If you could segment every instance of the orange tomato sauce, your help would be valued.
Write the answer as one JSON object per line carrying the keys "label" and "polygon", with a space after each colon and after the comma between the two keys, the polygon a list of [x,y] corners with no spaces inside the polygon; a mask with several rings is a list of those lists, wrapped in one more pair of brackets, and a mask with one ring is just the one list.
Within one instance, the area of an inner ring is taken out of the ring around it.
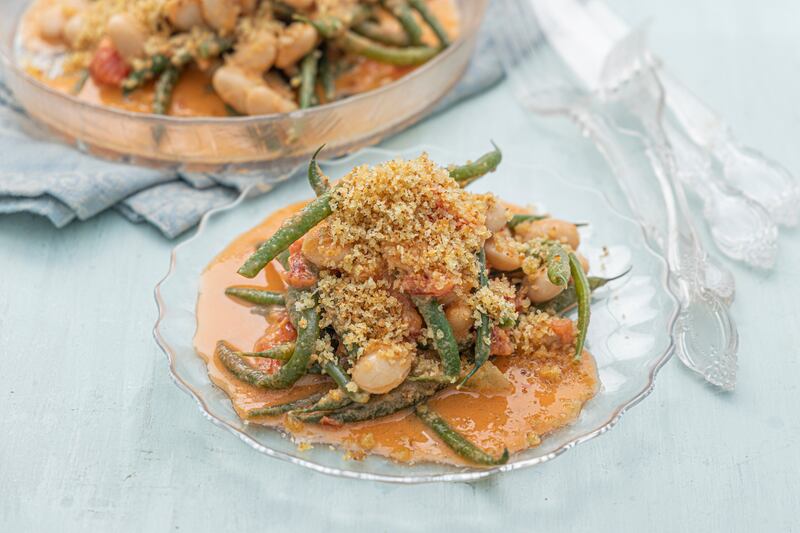
{"label": "orange tomato sauce", "polygon": [[[512,453],[537,445],[542,436],[568,424],[577,418],[584,403],[595,395],[599,385],[594,358],[586,351],[579,363],[561,362],[562,378],[553,382],[538,376],[539,363],[535,360],[516,356],[494,358],[494,362],[513,386],[503,391],[480,392],[448,388],[440,392],[429,402],[450,424],[473,442],[490,453],[499,455],[505,446]],[[300,398],[331,386],[328,378],[307,375],[290,389],[279,391],[263,390],[237,380],[214,355],[216,341],[223,339],[244,350],[251,350],[268,325],[265,315],[254,313],[254,307],[225,296],[224,289],[232,285],[247,285],[278,291],[286,290],[271,264],[254,281],[243,278],[235,272],[258,244],[273,234],[284,220],[300,209],[305,203],[298,203],[275,212],[254,228],[236,239],[208,265],[201,277],[197,309],[196,351],[206,360],[210,379],[229,396],[236,411],[245,420],[247,411]],[[374,453],[402,462],[439,462],[457,465],[469,464],[451,450],[408,409],[376,420],[335,427],[289,422],[285,416],[250,418],[250,422],[286,429],[299,442],[332,444],[347,450],[356,458],[366,453]]]}

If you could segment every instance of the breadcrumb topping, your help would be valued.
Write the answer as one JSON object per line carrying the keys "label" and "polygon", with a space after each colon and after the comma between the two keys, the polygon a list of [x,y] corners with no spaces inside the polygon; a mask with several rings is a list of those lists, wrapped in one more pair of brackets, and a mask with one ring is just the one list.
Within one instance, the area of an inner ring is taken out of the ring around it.
{"label": "breadcrumb topping", "polygon": [[331,362],[335,362],[336,360],[331,338],[329,334],[325,333],[316,341],[314,352],[312,356],[313,360],[320,363]]}
{"label": "breadcrumb topping", "polygon": [[374,167],[364,166],[357,167],[343,179],[333,195],[331,203],[333,210],[329,226],[334,244],[352,248],[342,267],[345,272],[361,277],[366,272],[379,272],[385,266],[397,276],[393,289],[403,289],[401,277],[405,276],[408,283],[438,289],[452,284],[463,295],[477,284],[476,254],[490,234],[484,223],[490,195],[475,195],[462,190],[445,169],[434,164],[425,153],[420,158],[408,161],[395,160]]}
{"label": "breadcrumb topping", "polygon": [[318,287],[319,300],[323,318],[322,327],[331,325],[341,338],[345,346],[355,346],[362,350],[369,340],[377,340],[388,343],[401,343],[408,335],[408,326],[402,319],[402,304],[392,293],[388,280],[369,278],[361,282],[345,275],[338,275],[334,272],[324,270],[320,272]]}
{"label": "breadcrumb topping", "polygon": [[567,319],[551,315],[545,312],[536,310],[521,316],[519,323],[511,332],[511,337],[514,344],[516,353],[521,356],[539,359],[566,358],[572,357],[574,353],[574,337],[572,342],[565,343],[553,328],[553,321],[562,321]]}
{"label": "breadcrumb topping", "polygon": [[469,303],[475,310],[476,323],[480,318],[480,313],[486,313],[493,322],[505,324],[517,320],[518,316],[515,306],[516,289],[505,276],[489,280],[489,286],[481,288],[473,294]]}

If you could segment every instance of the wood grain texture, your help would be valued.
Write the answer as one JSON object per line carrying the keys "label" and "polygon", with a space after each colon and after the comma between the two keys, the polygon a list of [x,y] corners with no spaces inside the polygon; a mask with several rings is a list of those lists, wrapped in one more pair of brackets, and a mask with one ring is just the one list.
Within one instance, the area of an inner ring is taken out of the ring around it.
{"label": "wood grain texture", "polygon": [[[502,523],[507,531],[800,531],[800,418],[797,405],[800,388],[799,231],[783,232],[777,269],[765,275],[732,265],[739,286],[734,312],[741,332],[741,382],[735,394],[721,395],[710,390],[672,360],[663,371],[652,396],[628,413],[616,429],[541,467],[471,484],[402,487],[333,479],[261,456],[233,437],[205,421],[190,398],[170,382],[165,361],[150,335],[156,313],[151,290],[166,270],[171,244],[147,227],[134,227],[112,213],[57,231],[42,219],[20,215],[0,219],[0,531],[346,531],[497,530]],[[742,0],[699,3],[688,0],[655,3],[617,0],[612,4],[632,21],[653,16],[653,46],[687,84],[726,115],[742,139],[769,153],[800,174],[798,95],[800,91],[800,3],[776,0],[764,6]],[[491,136],[503,147],[507,160],[532,161],[565,174],[588,177],[602,162],[588,143],[567,126],[532,120],[518,111],[507,87],[502,86],[393,139],[387,146],[402,147],[428,142],[478,154]]]}

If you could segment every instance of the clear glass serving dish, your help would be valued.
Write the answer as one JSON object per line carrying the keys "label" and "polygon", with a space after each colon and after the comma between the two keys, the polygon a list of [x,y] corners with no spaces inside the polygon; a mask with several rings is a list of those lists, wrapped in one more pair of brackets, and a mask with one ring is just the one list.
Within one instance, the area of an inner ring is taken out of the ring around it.
{"label": "clear glass serving dish", "polygon": [[331,155],[341,155],[378,142],[383,138],[407,127],[425,115],[460,79],[474,50],[478,31],[488,0],[455,0],[460,19],[460,34],[458,39],[440,55],[394,83],[332,104],[292,113],[249,117],[212,118],[179,118],[140,114],[89,104],[47,86],[26,73],[15,60],[14,37],[22,14],[32,0],[1,0],[0,5],[0,65],[2,76],[21,105],[33,116],[61,134],[65,141],[81,149],[103,157],[156,166],[171,166],[182,164],[194,171],[241,171],[265,169],[265,162],[280,163],[280,168],[291,168],[324,143]]}
{"label": "clear glass serving dish", "polygon": [[[614,276],[632,268],[630,273],[600,290],[593,306],[587,346],[597,360],[601,386],[597,396],[586,404],[579,418],[572,424],[544,437],[539,446],[514,455],[507,464],[491,468],[472,468],[433,464],[404,465],[379,457],[367,457],[364,461],[345,460],[343,450],[320,446],[302,452],[289,437],[276,430],[245,423],[235,413],[227,396],[210,382],[203,359],[195,353],[193,343],[196,327],[195,315],[199,278],[206,265],[233,239],[256,224],[275,209],[310,197],[310,189],[300,168],[295,177],[269,195],[245,202],[246,193],[234,204],[207,214],[195,235],[174,249],[168,274],[155,289],[160,318],[153,329],[156,340],[169,359],[169,369],[176,383],[194,398],[203,414],[213,423],[233,433],[258,452],[327,474],[360,479],[405,483],[440,481],[468,481],[545,462],[613,427],[624,412],[651,392],[657,372],[672,353],[673,342],[670,333],[679,307],[667,287],[667,270],[663,259],[647,247],[642,226],[613,208],[601,192],[577,186],[547,170],[504,161],[499,170],[470,186],[477,192],[493,192],[502,198],[518,204],[531,204],[566,219],[591,222],[582,229],[581,251],[591,260],[591,275]],[[335,180],[345,175],[354,165],[378,163],[396,157],[411,158],[426,150],[440,165],[467,160],[475,155],[454,153],[434,147],[415,147],[400,152],[369,148],[345,158],[321,164],[324,171]]]}

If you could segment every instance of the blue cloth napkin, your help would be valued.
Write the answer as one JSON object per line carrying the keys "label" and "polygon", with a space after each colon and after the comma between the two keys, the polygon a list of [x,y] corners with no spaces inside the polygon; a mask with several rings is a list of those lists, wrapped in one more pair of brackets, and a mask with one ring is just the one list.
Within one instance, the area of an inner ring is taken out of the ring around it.
{"label": "blue cloth napkin", "polygon": [[[156,226],[167,238],[174,238],[197,224],[204,213],[214,208],[230,203],[246,188],[255,185],[254,194],[268,192],[279,180],[279,175],[240,176],[185,173],[157,170],[100,160],[63,144],[44,127],[28,117],[16,103],[0,77],[0,192],[0,213],[28,212],[46,217],[57,227],[63,227],[75,220],[85,220],[112,207],[132,222],[146,222]],[[502,67],[495,53],[490,30],[483,28],[476,53],[463,79],[432,113],[437,113],[468,97],[484,91],[503,77]]]}

